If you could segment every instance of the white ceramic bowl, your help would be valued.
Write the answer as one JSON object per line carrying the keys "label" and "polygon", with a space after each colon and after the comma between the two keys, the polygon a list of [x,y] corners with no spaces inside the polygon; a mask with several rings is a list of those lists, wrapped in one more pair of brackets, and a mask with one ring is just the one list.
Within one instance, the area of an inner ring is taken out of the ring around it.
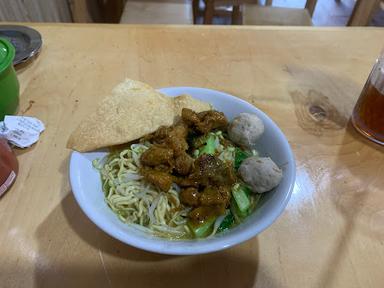
{"label": "white ceramic bowl", "polygon": [[127,244],[149,251],[165,254],[183,255],[207,253],[224,249],[245,241],[257,235],[273,223],[283,211],[289,200],[295,182],[295,161],[289,145],[284,135],[275,123],[265,114],[250,104],[236,97],[220,92],[208,89],[185,87],[160,88],[161,92],[170,96],[176,96],[182,94],[188,94],[194,97],[211,103],[216,110],[224,112],[229,120],[242,112],[254,113],[264,121],[265,131],[258,143],[256,149],[263,155],[270,156],[283,170],[284,176],[282,182],[273,190],[267,193],[262,199],[260,207],[241,224],[227,231],[209,239],[195,240],[173,241],[155,237],[140,231],[135,228],[121,222],[106,204],[104,200],[99,172],[92,167],[92,159],[103,157],[107,152],[96,152],[84,153],[72,152],[69,171],[72,190],[78,203],[87,216],[100,228],[113,237]]}

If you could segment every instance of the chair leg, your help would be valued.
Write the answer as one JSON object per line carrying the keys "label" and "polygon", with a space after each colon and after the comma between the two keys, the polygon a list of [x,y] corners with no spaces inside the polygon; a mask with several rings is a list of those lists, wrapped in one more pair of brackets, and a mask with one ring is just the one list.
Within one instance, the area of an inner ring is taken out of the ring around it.
{"label": "chair leg", "polygon": [[312,17],[314,11],[317,3],[317,0],[307,0],[305,7],[308,11],[311,17]]}
{"label": "chair leg", "polygon": [[232,9],[233,9],[232,12],[232,17],[231,22],[232,20],[232,25],[238,25],[242,23],[240,23],[241,17],[240,5],[234,5]]}
{"label": "chair leg", "polygon": [[204,24],[212,24],[214,13],[214,0],[206,0],[205,2],[206,8],[205,6],[204,19]]}
{"label": "chair leg", "polygon": [[372,18],[373,15],[376,10],[379,6],[380,2],[380,0],[357,0],[354,7],[352,14],[347,24],[347,26],[367,26]]}
{"label": "chair leg", "polygon": [[200,0],[193,0],[192,3],[193,19],[193,23],[196,24],[197,22],[197,18],[199,14],[199,8]]}

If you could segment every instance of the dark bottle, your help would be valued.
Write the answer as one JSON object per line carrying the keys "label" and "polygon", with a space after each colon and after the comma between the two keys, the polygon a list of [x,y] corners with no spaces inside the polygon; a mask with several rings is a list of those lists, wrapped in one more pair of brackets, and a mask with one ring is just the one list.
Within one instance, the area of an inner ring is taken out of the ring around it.
{"label": "dark bottle", "polygon": [[15,155],[12,150],[8,144],[7,140],[3,138],[0,138],[0,196],[4,194],[10,187],[14,182],[16,178],[18,171],[18,162]]}

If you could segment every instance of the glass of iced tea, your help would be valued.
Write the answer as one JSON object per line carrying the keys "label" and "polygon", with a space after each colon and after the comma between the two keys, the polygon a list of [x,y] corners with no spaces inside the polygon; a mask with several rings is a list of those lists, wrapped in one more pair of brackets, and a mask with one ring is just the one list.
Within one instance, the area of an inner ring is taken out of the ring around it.
{"label": "glass of iced tea", "polygon": [[384,49],[376,62],[368,78],[366,83],[354,108],[352,115],[352,122],[355,128],[362,134],[371,140],[384,146]]}

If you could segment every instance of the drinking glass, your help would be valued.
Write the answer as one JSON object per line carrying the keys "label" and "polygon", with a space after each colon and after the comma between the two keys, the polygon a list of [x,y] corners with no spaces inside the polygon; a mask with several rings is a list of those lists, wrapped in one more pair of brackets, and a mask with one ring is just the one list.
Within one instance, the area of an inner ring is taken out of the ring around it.
{"label": "drinking glass", "polygon": [[384,49],[374,65],[357,102],[354,108],[351,119],[354,127],[362,134],[371,140],[379,144],[384,145]]}

